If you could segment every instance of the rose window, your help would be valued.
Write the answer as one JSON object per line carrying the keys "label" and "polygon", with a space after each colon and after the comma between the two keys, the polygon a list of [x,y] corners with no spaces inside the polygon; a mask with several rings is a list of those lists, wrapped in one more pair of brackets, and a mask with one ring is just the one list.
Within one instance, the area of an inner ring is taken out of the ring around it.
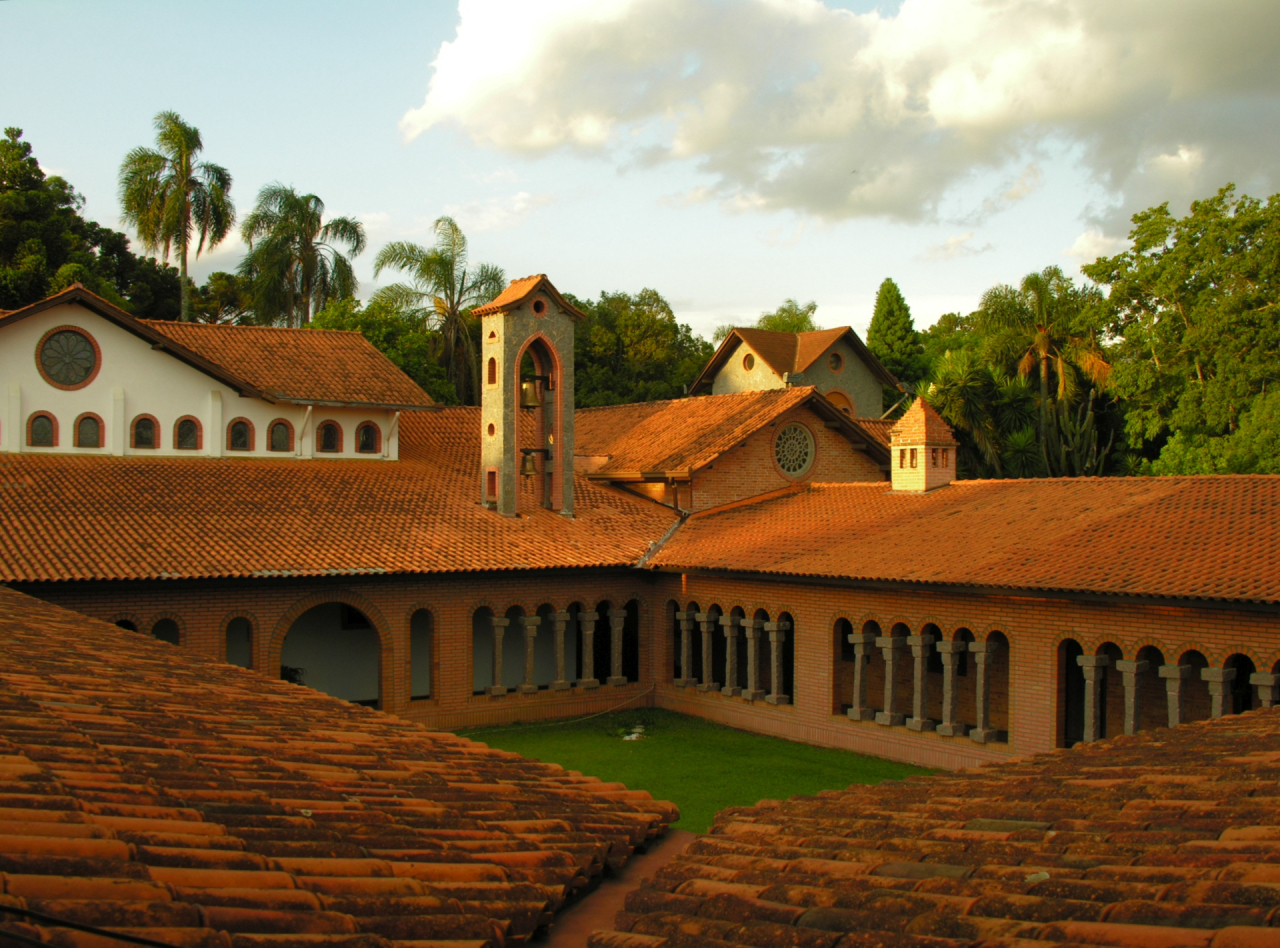
{"label": "rose window", "polygon": [[91,376],[96,366],[97,354],[93,345],[84,334],[71,330],[64,330],[53,333],[45,340],[39,352],[40,365],[48,379],[59,385],[71,387],[80,385]]}
{"label": "rose window", "polygon": [[782,429],[775,442],[775,458],[782,471],[789,476],[798,477],[806,473],[812,462],[814,454],[814,443],[812,435],[805,426],[798,424],[790,424]]}

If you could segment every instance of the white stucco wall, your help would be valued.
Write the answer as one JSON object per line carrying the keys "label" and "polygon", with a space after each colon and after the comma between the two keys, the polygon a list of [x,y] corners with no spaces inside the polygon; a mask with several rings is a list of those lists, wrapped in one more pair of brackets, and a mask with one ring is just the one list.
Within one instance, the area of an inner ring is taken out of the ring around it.
{"label": "white stucco wall", "polygon": [[[853,404],[855,417],[879,418],[883,411],[882,386],[854,349],[842,339],[836,343],[798,377],[793,379],[795,384],[815,386],[824,393],[837,390],[845,394]],[[746,342],[742,342],[718,372],[712,383],[712,394],[723,394],[784,388],[784,380]],[[828,361],[831,351],[839,352],[843,360],[843,368],[838,372],[831,371]],[[744,357],[749,353],[755,356],[755,363],[751,371],[744,368]]]}
{"label": "white stucco wall", "polygon": [[[741,342],[717,374],[712,384],[712,394],[718,395],[739,392],[779,389],[784,387],[783,379],[745,342]],[[743,367],[746,354],[754,355],[754,367],[749,370]]]}
{"label": "white stucco wall", "polygon": [[[308,420],[307,407],[242,397],[232,389],[83,307],[69,303],[32,316],[0,330],[0,396],[6,399],[4,414],[0,418],[0,450],[10,452],[111,454],[124,455],[296,457],[383,459],[384,453],[361,454],[356,451],[356,428],[366,420],[380,426],[386,459],[398,458],[398,428],[393,410],[315,407]],[[88,385],[68,392],[49,384],[38,370],[36,350],[46,332],[62,326],[82,329],[97,343],[100,353],[100,370]],[[37,411],[50,412],[58,422],[58,445],[52,448],[27,446],[27,418]],[[104,420],[103,448],[75,448],[72,428],[78,415],[94,412]],[[158,420],[160,448],[132,449],[129,434],[133,419],[147,413]],[[336,421],[343,429],[342,452],[314,454],[312,438],[319,423]],[[295,449],[292,454],[267,451],[269,423],[280,417],[292,423],[295,433]],[[202,426],[202,447],[197,452],[175,448],[175,423],[184,416],[194,416]],[[234,418],[247,418],[254,427],[254,451],[227,451],[227,427]]]}

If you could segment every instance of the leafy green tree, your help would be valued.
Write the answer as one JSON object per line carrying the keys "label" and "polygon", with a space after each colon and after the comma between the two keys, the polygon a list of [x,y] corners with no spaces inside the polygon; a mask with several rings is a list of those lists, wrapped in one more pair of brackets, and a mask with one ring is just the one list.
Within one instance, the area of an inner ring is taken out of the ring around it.
{"label": "leafy green tree", "polygon": [[[801,305],[794,299],[789,298],[775,310],[763,312],[757,320],[750,328],[780,332],[796,333],[816,331],[821,328],[815,322],[817,303],[813,301]],[[714,331],[713,342],[717,345],[725,338],[734,327],[722,324]]]}
{"label": "leafy green tree", "polygon": [[1041,476],[1045,471],[1045,462],[1034,425],[1037,411],[1035,396],[1027,378],[1010,375],[985,363],[971,350],[961,349],[947,352],[935,365],[932,380],[919,386],[920,395],[954,428],[958,443],[957,468],[960,477]]}
{"label": "leafy green tree", "polygon": [[331,301],[311,320],[310,328],[317,330],[343,330],[359,332],[421,387],[437,404],[459,404],[457,393],[438,361],[438,336],[423,329],[420,320],[376,301],[363,308],[356,299],[345,298]]}
{"label": "leafy green tree", "polygon": [[190,287],[187,272],[189,245],[197,233],[196,256],[221,242],[235,223],[235,210],[229,194],[233,180],[224,166],[196,160],[203,148],[200,132],[169,110],[156,115],[157,149],[135,148],[126,155],[119,172],[119,191],[123,220],[133,228],[146,250],[160,252],[165,260],[174,249],[178,257],[181,294],[181,319],[191,320]]}
{"label": "leafy green tree", "polygon": [[868,348],[885,367],[902,382],[912,385],[925,376],[927,368],[920,336],[915,328],[910,309],[895,281],[887,277],[878,288],[873,316],[867,332],[866,343]]}
{"label": "leafy green tree", "polygon": [[715,350],[711,344],[693,333],[688,325],[678,323],[667,301],[656,290],[644,289],[635,294],[602,292],[598,301],[571,300],[587,317],[575,331],[575,402],[578,407],[601,406],[681,397]]}
{"label": "leafy green tree", "polygon": [[933,325],[919,333],[924,367],[928,370],[948,352],[964,350],[974,352],[978,351],[982,346],[982,339],[975,329],[973,314],[965,316],[954,312],[940,315]]}
{"label": "leafy green tree", "polygon": [[434,224],[436,243],[431,249],[409,242],[394,242],[385,246],[375,257],[375,277],[385,269],[407,273],[410,282],[393,284],[377,291],[371,300],[409,317],[438,340],[440,360],[449,381],[467,404],[478,404],[478,321],[470,315],[471,309],[495,298],[506,285],[503,269],[491,264],[480,264],[472,270],[468,268],[468,250],[465,236],[452,218],[442,215]]}
{"label": "leafy green tree", "polygon": [[193,301],[193,311],[196,318],[203,322],[217,324],[244,324],[253,322],[250,288],[245,280],[237,274],[219,271],[210,274],[204,285],[196,289]]}
{"label": "leafy green tree", "polygon": [[352,217],[336,217],[324,220],[325,203],[315,194],[299,194],[292,188],[276,182],[261,188],[254,210],[244,219],[240,234],[250,249],[239,265],[239,275],[249,284],[252,307],[259,322],[297,327],[309,323],[312,313],[320,310],[331,300],[352,297],[359,286],[348,255],[355,257],[365,249],[366,241],[363,225]]}

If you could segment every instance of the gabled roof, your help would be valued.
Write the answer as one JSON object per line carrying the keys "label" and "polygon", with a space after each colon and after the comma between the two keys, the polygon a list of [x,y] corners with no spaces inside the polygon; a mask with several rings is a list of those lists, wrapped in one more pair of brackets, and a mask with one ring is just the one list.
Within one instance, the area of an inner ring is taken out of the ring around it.
{"label": "gabled roof", "polygon": [[939,586],[1280,604],[1280,475],[1214,476],[1084,478],[958,481],[928,493],[894,492],[890,483],[815,484],[691,516],[648,565],[671,571],[722,571],[816,577],[860,583],[925,584]]}
{"label": "gabled roof", "polygon": [[853,443],[864,445],[867,453],[881,463],[887,463],[889,454],[880,440],[834,406],[813,387],[784,388],[578,410],[575,417],[575,454],[609,460],[592,470],[590,477],[603,480],[634,480],[649,477],[685,479],[785,413],[802,405],[814,410]]}
{"label": "gabled roof", "polygon": [[[464,571],[632,566],[679,518],[671,510],[579,476],[575,484],[575,517],[567,518],[537,505],[531,479],[520,478],[522,517],[506,518],[478,504],[480,408],[450,408],[432,412],[408,412],[400,417],[400,462],[387,465],[366,460],[107,456],[64,454],[0,454],[0,581],[37,581],[451,573]],[[51,524],[73,524],[75,529],[50,529]]]}
{"label": "gabled roof", "polygon": [[916,398],[912,405],[891,429],[891,444],[956,444],[952,427],[922,398]]}
{"label": "gabled roof", "polygon": [[584,314],[565,299],[551,283],[545,274],[537,274],[513,280],[494,300],[471,309],[472,316],[482,316],[511,310],[518,307],[535,293],[541,291],[552,297],[564,312],[576,321],[585,318]]}
{"label": "gabled roof", "polygon": [[[122,929],[167,945],[213,948],[283,945],[319,948],[392,948],[397,945],[497,945],[521,942],[551,921],[551,913],[679,816],[674,806],[634,791],[443,733],[181,649],[0,588],[0,858],[5,904],[89,925]],[[0,926],[51,945],[113,944],[102,938],[4,914]]]}
{"label": "gabled roof", "polygon": [[724,810],[709,830],[631,894],[615,925],[627,934],[599,934],[593,945],[677,948],[686,944],[842,948],[961,948],[965,946],[1120,946],[1124,948],[1260,948],[1280,944],[1276,798],[1280,790],[1280,710],[1272,709],[1156,730],[963,773],[925,776]]}
{"label": "gabled roof", "polygon": [[851,346],[876,378],[885,386],[900,388],[898,380],[889,373],[849,326],[806,333],[787,333],[748,328],[736,328],[731,330],[690,388],[690,393],[695,394],[710,388],[720,369],[741,344],[745,343],[762,358],[777,375],[803,373],[839,341],[844,340]]}

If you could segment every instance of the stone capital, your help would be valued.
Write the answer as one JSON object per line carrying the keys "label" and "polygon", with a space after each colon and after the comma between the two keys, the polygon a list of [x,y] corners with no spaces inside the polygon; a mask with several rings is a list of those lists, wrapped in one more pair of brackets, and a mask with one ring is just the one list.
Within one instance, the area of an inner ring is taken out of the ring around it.
{"label": "stone capital", "polygon": [[626,609],[611,609],[607,612],[610,619],[624,618],[628,615]]}
{"label": "stone capital", "polygon": [[876,637],[874,633],[855,633],[848,634],[847,640],[850,644],[857,645],[865,645],[869,646],[875,644]]}
{"label": "stone capital", "polygon": [[915,647],[926,647],[934,643],[935,637],[931,635],[923,634],[925,635],[911,635],[907,636],[907,641],[910,646]]}
{"label": "stone capital", "polygon": [[493,617],[491,620],[493,626],[498,627],[505,628],[510,625],[510,620],[505,617]]}
{"label": "stone capital", "polygon": [[744,622],[743,618],[739,616],[720,616],[719,623],[722,627],[729,628],[737,626],[742,626]]}
{"label": "stone capital", "polygon": [[882,649],[902,649],[907,647],[907,636],[877,636],[875,644]]}
{"label": "stone capital", "polygon": [[540,616],[534,615],[532,616],[525,616],[519,617],[519,623],[526,628],[536,628],[541,625],[542,619]]}
{"label": "stone capital", "polygon": [[791,627],[791,623],[787,621],[767,621],[763,623],[765,631],[773,632],[778,631],[783,632],[788,631]]}
{"label": "stone capital", "polygon": [[1151,664],[1147,661],[1118,660],[1114,663],[1114,667],[1123,674],[1130,675],[1140,674],[1148,670]]}
{"label": "stone capital", "polygon": [[1096,668],[1104,668],[1110,665],[1110,658],[1104,655],[1079,655],[1076,659],[1078,665],[1083,669]]}
{"label": "stone capital", "polygon": [[593,611],[594,612],[579,612],[578,617],[580,621],[593,622],[599,618],[599,614]]}
{"label": "stone capital", "polygon": [[1166,664],[1158,668],[1158,674],[1160,678],[1178,680],[1184,680],[1193,677],[1194,669],[1191,665],[1182,665]]}
{"label": "stone capital", "polygon": [[553,618],[558,622],[568,622],[573,618],[573,614],[568,612],[558,612],[553,614],[552,618]]}
{"label": "stone capital", "polygon": [[1280,684],[1280,674],[1275,674],[1256,672],[1250,675],[1249,683],[1253,685],[1257,685],[1265,687],[1274,687]]}
{"label": "stone capital", "polygon": [[1224,668],[1217,669],[1213,668],[1205,668],[1201,670],[1201,680],[1212,683],[1226,683],[1234,681],[1237,675],[1237,669],[1233,668],[1228,669]]}
{"label": "stone capital", "polygon": [[968,651],[968,643],[959,640],[950,642],[944,641],[940,641],[935,644],[938,652],[944,655],[953,655],[962,653]]}

